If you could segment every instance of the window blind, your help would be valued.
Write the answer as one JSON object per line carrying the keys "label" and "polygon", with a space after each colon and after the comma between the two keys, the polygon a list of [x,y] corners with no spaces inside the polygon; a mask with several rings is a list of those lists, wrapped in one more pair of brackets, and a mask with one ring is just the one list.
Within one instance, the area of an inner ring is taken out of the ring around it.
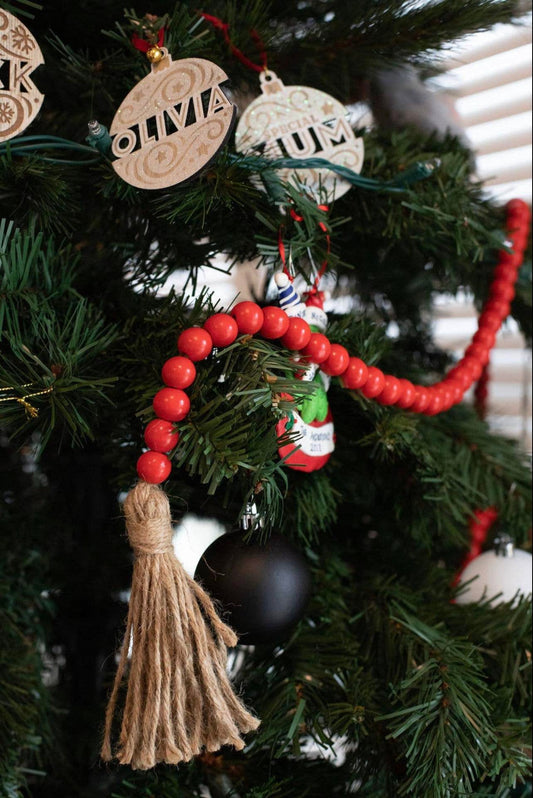
{"label": "window blind", "polygon": [[[436,83],[438,88],[451,94],[455,99],[455,107],[476,155],[477,175],[485,181],[487,195],[502,204],[512,197],[519,197],[530,203],[532,198],[532,97],[531,16],[524,18],[522,26],[498,25],[489,31],[467,38],[450,52],[445,63],[445,73]],[[489,395],[489,421],[495,430],[519,440],[529,453],[532,447],[531,418],[531,356],[516,324],[509,319],[500,333],[491,361],[491,381]],[[476,330],[476,312],[470,296],[460,293],[456,296],[435,297],[434,326],[436,343],[460,355]]]}

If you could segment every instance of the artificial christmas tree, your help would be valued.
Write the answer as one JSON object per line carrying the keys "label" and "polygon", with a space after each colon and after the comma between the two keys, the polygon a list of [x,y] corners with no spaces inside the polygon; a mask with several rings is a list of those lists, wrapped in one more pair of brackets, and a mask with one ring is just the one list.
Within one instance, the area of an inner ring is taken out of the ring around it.
{"label": "artificial christmas tree", "polygon": [[[494,537],[511,533],[517,548],[530,548],[530,471],[518,446],[492,433],[463,394],[481,378],[500,326],[510,312],[529,335],[528,208],[520,201],[501,208],[488,201],[472,174],[472,156],[460,138],[410,128],[351,130],[337,108],[359,101],[390,68],[426,69],[456,37],[509,20],[524,9],[507,0],[415,2],[211,2],[208,8],[160,2],[125,13],[117,2],[49,3],[43,10],[24,0],[0,5],[25,24],[44,54],[44,64],[31,73],[43,106],[28,129],[1,143],[0,312],[1,529],[6,555],[0,567],[0,614],[4,634],[0,686],[0,792],[7,796],[237,796],[255,798],[349,795],[443,798],[459,795],[527,795],[529,774],[530,597],[497,604],[455,602],[457,578],[475,521],[490,512],[490,533],[472,549],[491,548]],[[166,494],[176,522],[188,510],[225,526],[214,565],[208,551],[197,572],[214,592],[220,575],[232,589],[220,594],[249,621],[292,600],[291,617],[233,648],[230,606],[216,606],[174,559]],[[471,289],[481,310],[479,329],[459,364],[433,344],[430,309],[434,292]],[[200,270],[221,267],[230,272],[252,258],[265,276],[265,292],[223,307],[207,289],[195,290]],[[255,139],[242,130],[261,84],[274,103],[306,86]],[[133,557],[125,539],[120,504],[137,477],[125,507],[135,560],[129,619],[102,753],[107,761],[118,751],[123,765],[100,761],[105,711],[128,607]],[[303,425],[327,426],[327,453],[303,450]],[[207,81],[185,85],[199,62],[218,65]],[[309,88],[325,107],[292,115]],[[197,148],[179,170],[170,149],[177,143]],[[248,580],[231,584],[234,555]],[[235,106],[239,108],[238,146],[229,132]],[[172,288],[177,272],[189,276],[184,292]],[[205,140],[202,125],[213,121],[219,133]],[[347,162],[335,159],[348,142]],[[123,106],[132,91],[135,109]],[[124,720],[115,730],[114,709]]]}

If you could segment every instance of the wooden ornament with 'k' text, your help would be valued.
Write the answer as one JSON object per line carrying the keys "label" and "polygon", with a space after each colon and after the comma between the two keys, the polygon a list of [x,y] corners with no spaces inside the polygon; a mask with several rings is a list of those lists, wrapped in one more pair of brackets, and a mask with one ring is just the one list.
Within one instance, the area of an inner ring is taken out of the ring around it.
{"label": "wooden ornament with 'k' text", "polygon": [[17,136],[29,126],[40,110],[44,97],[38,90],[31,77],[35,69],[44,63],[43,55],[33,34],[15,16],[4,10],[0,10],[0,143]]}

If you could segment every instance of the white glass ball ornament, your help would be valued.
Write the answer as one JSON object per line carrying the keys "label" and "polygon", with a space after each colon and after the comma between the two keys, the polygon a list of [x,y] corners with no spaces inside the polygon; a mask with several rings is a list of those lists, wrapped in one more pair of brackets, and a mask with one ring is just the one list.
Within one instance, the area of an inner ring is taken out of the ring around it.
{"label": "white glass ball ornament", "polygon": [[502,535],[494,542],[494,549],[483,553],[470,562],[462,572],[459,582],[459,587],[470,581],[468,586],[456,599],[456,604],[468,604],[491,599],[490,606],[496,606],[501,603],[513,601],[515,605],[521,597],[532,597],[532,555],[525,551],[515,548],[513,539],[506,535]]}

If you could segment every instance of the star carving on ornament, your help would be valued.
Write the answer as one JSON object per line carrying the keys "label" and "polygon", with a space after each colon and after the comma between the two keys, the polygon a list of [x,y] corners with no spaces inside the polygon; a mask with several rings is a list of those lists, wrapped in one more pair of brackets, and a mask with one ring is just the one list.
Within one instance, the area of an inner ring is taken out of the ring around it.
{"label": "star carving on ornament", "polygon": [[164,161],[168,160],[168,157],[166,153],[165,153],[161,148],[156,156],[157,161],[161,164]]}
{"label": "star carving on ornament", "polygon": [[143,99],[145,95],[144,96],[144,92],[142,89],[138,89],[133,96],[134,101],[138,103],[140,103]]}
{"label": "star carving on ornament", "polygon": [[208,146],[204,143],[201,143],[197,150],[198,155],[202,156],[208,154],[209,150]]}
{"label": "star carving on ornament", "polygon": [[322,108],[323,112],[326,116],[329,115],[333,114],[334,110],[334,106],[332,102],[326,102],[323,106]]}

